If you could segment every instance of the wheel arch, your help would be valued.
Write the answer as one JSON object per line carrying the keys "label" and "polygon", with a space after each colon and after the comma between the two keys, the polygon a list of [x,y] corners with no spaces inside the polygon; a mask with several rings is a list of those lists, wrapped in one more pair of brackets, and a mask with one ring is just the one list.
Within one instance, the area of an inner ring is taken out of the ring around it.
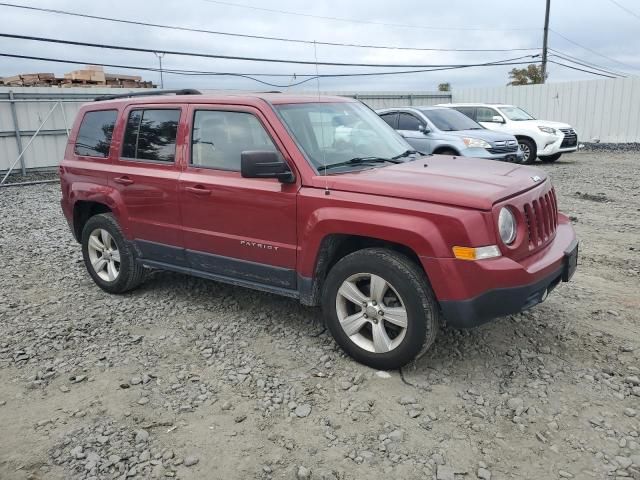
{"label": "wheel arch", "polygon": [[301,303],[311,306],[315,306],[320,304],[322,290],[327,274],[338,261],[351,253],[368,248],[385,248],[405,255],[427,276],[418,254],[414,249],[404,244],[385,239],[361,235],[337,233],[331,233],[322,238],[315,261],[315,266],[313,270],[313,274],[310,278],[299,275],[298,279]]}
{"label": "wheel arch", "polygon": [[112,189],[105,186],[98,186],[94,184],[77,183],[72,185],[69,195],[69,199],[72,206],[71,216],[72,224],[72,231],[74,236],[77,241],[81,241],[82,231],[87,220],[95,215],[103,213],[112,213],[118,222],[124,233],[126,235],[128,231],[127,217],[124,211],[125,207],[119,193]]}
{"label": "wheel arch", "polygon": [[77,200],[73,206],[73,234],[76,241],[81,242],[82,232],[87,221],[93,216],[104,213],[111,213],[112,211],[110,207],[104,203],[96,201],[82,200]]}
{"label": "wheel arch", "polygon": [[441,145],[434,149],[433,154],[442,154],[443,152],[452,151],[454,154],[459,156],[460,154],[456,148],[452,146],[448,145]]}
{"label": "wheel arch", "polygon": [[538,150],[539,148],[539,147],[538,143],[535,138],[527,134],[514,134],[514,136],[518,141],[521,140],[526,140],[530,141],[535,145]]}

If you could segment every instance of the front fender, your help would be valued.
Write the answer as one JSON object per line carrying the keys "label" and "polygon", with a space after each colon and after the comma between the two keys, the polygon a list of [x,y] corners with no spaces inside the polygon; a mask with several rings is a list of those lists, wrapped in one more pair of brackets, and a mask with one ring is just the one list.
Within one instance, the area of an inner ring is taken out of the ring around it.
{"label": "front fender", "polygon": [[[377,211],[360,208],[324,207],[316,210],[308,217],[299,233],[299,243],[302,247],[298,256],[298,271],[301,276],[309,278],[313,277],[318,256],[323,240],[330,235],[352,235],[386,241],[402,245],[410,249],[419,257],[429,257],[446,258],[452,255],[451,247],[456,244],[464,245],[475,244],[478,239],[472,239],[472,232],[488,232],[485,217],[477,212],[462,213],[459,217],[438,217],[430,218],[413,214],[388,211]],[[479,244],[484,244],[481,239]]]}

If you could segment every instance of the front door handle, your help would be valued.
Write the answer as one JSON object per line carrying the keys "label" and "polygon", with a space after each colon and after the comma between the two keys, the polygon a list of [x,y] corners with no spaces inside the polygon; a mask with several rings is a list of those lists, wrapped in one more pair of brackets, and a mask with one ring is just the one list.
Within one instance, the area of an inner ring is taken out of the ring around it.
{"label": "front door handle", "polygon": [[124,177],[117,177],[113,179],[114,182],[123,185],[130,185],[134,183],[134,181],[128,177],[126,176],[122,176]]}
{"label": "front door handle", "polygon": [[200,185],[195,185],[197,186],[189,186],[185,187],[185,191],[199,195],[209,195],[211,192],[211,190],[207,189],[204,187]]}

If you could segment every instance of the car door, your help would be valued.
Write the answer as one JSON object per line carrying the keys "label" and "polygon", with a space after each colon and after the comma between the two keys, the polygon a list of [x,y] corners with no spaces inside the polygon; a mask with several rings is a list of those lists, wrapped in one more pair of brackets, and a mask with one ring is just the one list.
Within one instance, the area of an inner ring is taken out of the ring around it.
{"label": "car door", "polygon": [[505,131],[505,122],[495,122],[494,117],[498,117],[504,118],[496,109],[488,107],[476,107],[476,116],[475,120],[483,126],[491,130],[501,131]]}
{"label": "car door", "polygon": [[127,236],[135,241],[145,259],[167,263],[184,264],[183,250],[182,225],[179,206],[178,179],[182,167],[178,159],[181,151],[175,147],[184,127],[179,121],[184,114],[182,106],[152,105],[135,105],[126,108],[120,121],[119,132],[120,143],[116,146],[119,153],[113,164],[113,171],[109,180],[110,184],[118,193],[123,207],[123,227]]}
{"label": "car door", "polygon": [[426,126],[426,122],[421,119],[416,115],[406,112],[399,112],[398,117],[398,131],[413,148],[418,151],[427,154],[432,153],[433,147],[431,138],[429,137],[430,133],[424,133],[423,130]]}
{"label": "car door", "polygon": [[252,150],[277,150],[294,170],[291,160],[266,119],[259,110],[251,107],[235,106],[192,105],[189,112],[190,127],[186,168],[180,178],[180,192],[186,253],[191,268],[199,272],[254,286],[267,286],[279,289],[296,289],[296,199],[299,183],[285,184],[275,179],[243,178],[240,173],[241,152]]}

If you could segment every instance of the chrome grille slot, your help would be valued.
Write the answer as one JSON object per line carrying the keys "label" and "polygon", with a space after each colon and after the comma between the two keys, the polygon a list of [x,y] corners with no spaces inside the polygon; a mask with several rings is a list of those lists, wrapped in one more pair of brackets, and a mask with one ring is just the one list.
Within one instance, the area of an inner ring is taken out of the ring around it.
{"label": "chrome grille slot", "polygon": [[561,148],[573,147],[577,145],[577,134],[574,129],[570,128],[561,128],[560,131],[563,132],[564,136],[563,140],[561,144]]}

